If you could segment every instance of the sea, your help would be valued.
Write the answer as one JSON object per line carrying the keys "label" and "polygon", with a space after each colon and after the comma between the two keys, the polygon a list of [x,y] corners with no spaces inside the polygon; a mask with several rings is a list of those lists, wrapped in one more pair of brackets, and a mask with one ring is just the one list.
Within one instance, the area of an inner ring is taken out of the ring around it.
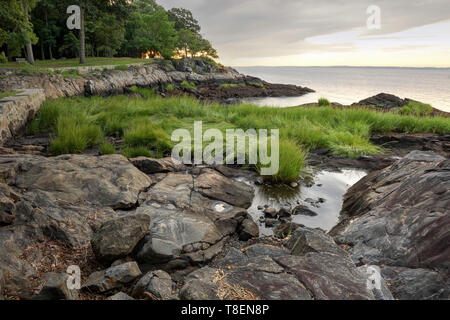
{"label": "sea", "polygon": [[430,104],[437,109],[450,112],[450,68],[410,68],[388,67],[279,67],[257,66],[259,67],[235,67],[238,71],[244,74],[258,77],[268,82],[274,83],[291,84],[307,87],[317,91],[300,97],[259,98],[245,99],[247,101],[261,105],[266,105],[280,107],[298,106],[303,104],[317,102],[319,98],[326,98],[330,101],[346,105],[351,104],[380,93],[389,93],[402,98],[408,98]]}

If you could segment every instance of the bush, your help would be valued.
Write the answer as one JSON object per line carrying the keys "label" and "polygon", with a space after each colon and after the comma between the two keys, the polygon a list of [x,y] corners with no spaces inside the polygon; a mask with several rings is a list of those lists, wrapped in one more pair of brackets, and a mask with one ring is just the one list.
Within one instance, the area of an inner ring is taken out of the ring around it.
{"label": "bush", "polygon": [[92,124],[80,122],[75,118],[73,117],[64,116],[57,119],[56,137],[51,141],[49,150],[51,154],[56,155],[65,154],[80,153],[86,150],[86,148],[91,147],[100,142],[103,137],[100,127]]}
{"label": "bush", "polygon": [[102,155],[115,154],[116,151],[114,146],[110,143],[105,141],[106,142],[103,142],[100,148],[100,151]]}
{"label": "bush", "polygon": [[320,98],[318,101],[318,105],[322,107],[325,106],[330,106],[331,104],[328,99],[324,98]]}
{"label": "bush", "polygon": [[146,147],[149,149],[155,150],[158,155],[162,156],[171,152],[172,146],[170,138],[167,134],[163,129],[148,122],[143,122],[136,125],[125,132],[124,137],[125,144],[130,147]]}
{"label": "bush", "polygon": [[121,154],[127,158],[133,158],[141,156],[149,157],[153,157],[152,153],[151,153],[147,147],[141,146],[139,147],[128,147],[124,148],[121,150]]}
{"label": "bush", "polygon": [[168,84],[166,87],[166,91],[171,92],[175,90],[173,89],[175,89],[173,84]]}
{"label": "bush", "polygon": [[192,90],[196,90],[197,88],[195,84],[196,83],[190,82],[189,82],[185,80],[181,83],[181,87],[185,90],[189,91]]}
{"label": "bush", "polygon": [[[279,145],[279,169],[278,173],[272,176],[266,176],[265,179],[272,182],[290,182],[297,181],[302,171],[306,164],[306,158],[308,153],[306,152],[297,144],[293,140],[280,138]],[[258,170],[260,173],[260,166]]]}
{"label": "bush", "polygon": [[408,104],[401,109],[401,114],[406,115],[413,115],[421,117],[429,115],[433,112],[433,108],[431,105],[422,103],[417,101],[409,101]]}

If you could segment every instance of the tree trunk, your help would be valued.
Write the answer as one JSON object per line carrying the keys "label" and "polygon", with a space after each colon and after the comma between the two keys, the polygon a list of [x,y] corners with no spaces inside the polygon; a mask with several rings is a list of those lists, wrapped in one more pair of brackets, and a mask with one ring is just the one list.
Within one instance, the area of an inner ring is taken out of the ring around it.
{"label": "tree trunk", "polygon": [[40,45],[41,59],[44,60],[45,60],[44,45],[42,41],[40,41]]}
{"label": "tree trunk", "polygon": [[[28,38],[25,45],[26,49],[27,62],[33,65],[35,64],[32,46],[31,42]],[[24,2],[24,0],[21,0],[22,8],[26,17],[27,17],[28,20],[28,10]]]}
{"label": "tree trunk", "polygon": [[[45,20],[47,29],[48,31],[48,25],[49,27],[48,20],[48,13],[46,7],[44,10]],[[48,47],[49,53],[49,59],[52,60],[53,60],[53,55],[51,46],[49,43]],[[50,41],[49,42],[50,44]]]}
{"label": "tree trunk", "polygon": [[84,8],[81,8],[81,19],[80,38],[80,64],[85,64],[86,62],[86,55],[85,36],[84,15]]}

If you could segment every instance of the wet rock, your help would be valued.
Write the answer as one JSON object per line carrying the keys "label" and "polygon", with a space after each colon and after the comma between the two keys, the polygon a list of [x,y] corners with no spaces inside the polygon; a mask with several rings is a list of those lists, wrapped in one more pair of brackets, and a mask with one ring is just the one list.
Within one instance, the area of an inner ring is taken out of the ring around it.
{"label": "wet rock", "polygon": [[251,239],[251,238],[255,238],[259,236],[259,228],[257,224],[255,223],[251,217],[249,217],[243,221],[239,229],[239,239],[242,241],[247,241]]}
{"label": "wet rock", "polygon": [[155,159],[151,158],[143,157],[138,157],[136,158],[130,159],[130,162],[140,170],[145,173],[148,174],[163,173],[183,171],[187,168],[181,163],[176,161],[172,158]]}
{"label": "wet rock", "polygon": [[302,205],[297,205],[293,210],[292,215],[300,215],[309,216],[313,217],[318,215],[318,214],[307,207],[308,206]]}
{"label": "wet rock", "polygon": [[121,265],[109,268],[105,270],[95,272],[91,274],[82,288],[96,292],[100,292],[101,293],[109,291],[113,289],[120,288],[129,283],[133,281],[137,278],[142,274],[136,262],[130,262]]}
{"label": "wet rock", "polygon": [[122,301],[127,301],[136,300],[125,293],[121,292],[120,292],[116,294],[107,298],[107,300]]}
{"label": "wet rock", "polygon": [[287,237],[292,235],[292,234],[298,227],[302,226],[302,225],[292,222],[283,222],[275,229],[274,233],[276,237],[283,239]]}
{"label": "wet rock", "polygon": [[50,273],[45,276],[47,279],[43,287],[40,292],[35,298],[37,300],[76,300],[78,297],[78,290],[71,290],[67,288],[68,275],[63,273]]}
{"label": "wet rock", "polygon": [[204,169],[195,181],[195,187],[200,193],[208,198],[226,202],[228,204],[246,209],[251,206],[253,199],[254,192],[252,188],[244,183],[228,179],[215,170],[208,169]]}
{"label": "wet rock", "polygon": [[272,218],[276,218],[278,213],[276,209],[274,208],[268,207],[270,208],[266,208],[264,211],[265,216],[268,217]]}
{"label": "wet rock", "polygon": [[149,296],[154,299],[169,300],[172,296],[172,280],[170,275],[162,270],[154,271],[148,273],[138,281],[133,290],[132,295],[137,298],[141,298],[145,296],[146,293],[150,294]]}
{"label": "wet rock", "polygon": [[289,209],[283,207],[279,210],[278,215],[281,218],[286,218],[291,217],[292,214],[291,213]]}
{"label": "wet rock", "polygon": [[[449,241],[448,230],[450,226],[450,200],[448,196],[450,188],[450,161],[431,152],[422,152],[416,151],[411,153],[391,166],[381,171],[373,172],[350,189],[345,198],[343,210],[347,217],[342,220],[331,232],[337,242],[349,246],[349,252],[354,262],[360,264],[371,264],[380,266],[403,267],[411,269],[430,269],[443,275],[447,274],[450,264],[450,248],[444,244]],[[438,292],[444,282],[439,286],[435,280],[431,291]],[[416,273],[418,283],[422,281],[421,273]],[[402,297],[406,297],[407,290],[403,290]],[[414,293],[410,292],[410,297],[415,297]],[[433,297],[424,293],[424,296]],[[411,277],[415,274],[410,272]]]}
{"label": "wet rock", "polygon": [[266,217],[265,222],[266,227],[270,228],[275,227],[278,223],[279,225],[279,221],[276,219],[267,218]]}
{"label": "wet rock", "polygon": [[95,233],[91,242],[92,248],[98,260],[107,263],[125,257],[131,253],[141,239],[144,237],[148,230],[150,225],[150,216],[143,214],[136,215],[132,214],[128,214],[128,215],[109,221],[102,225],[100,229]]}
{"label": "wet rock", "polygon": [[400,267],[394,267],[384,266],[381,272],[383,276],[390,284],[390,289],[395,298],[401,300],[448,300],[450,297],[450,287],[442,275],[435,271],[421,268],[415,269]]}

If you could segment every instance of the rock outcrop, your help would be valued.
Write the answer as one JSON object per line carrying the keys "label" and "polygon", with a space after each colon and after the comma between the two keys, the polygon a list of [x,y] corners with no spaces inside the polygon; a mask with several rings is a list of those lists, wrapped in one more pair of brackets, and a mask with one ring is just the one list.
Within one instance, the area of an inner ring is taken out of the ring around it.
{"label": "rock outcrop", "polygon": [[[173,65],[166,66],[162,63],[130,66],[128,70],[112,70],[85,74],[80,77],[72,78],[56,74],[43,74],[36,76],[13,74],[0,80],[0,91],[6,91],[16,89],[43,89],[47,98],[67,97],[89,95],[107,95],[125,93],[129,87],[136,86],[150,88],[154,88],[159,91],[164,91],[168,84],[173,84],[179,91],[187,91],[180,85],[185,81],[196,84],[196,89],[186,90],[198,98],[221,100],[257,96],[300,96],[314,91],[310,89],[293,85],[271,84],[256,78],[243,75],[230,67],[206,67],[196,60],[197,68],[192,68],[182,63],[175,68]],[[235,84],[232,86],[220,86],[224,84]]]}
{"label": "rock outcrop", "polygon": [[299,227],[287,242],[287,246],[290,250],[268,244],[256,244],[242,250],[230,249],[225,257],[217,259],[214,268],[209,266],[198,270],[188,275],[186,282],[180,292],[180,298],[186,299],[251,299],[291,300],[332,299],[336,300],[353,299],[375,299],[373,294],[367,283],[367,277],[363,272],[359,271],[346,252],[335,244],[332,238],[319,230]]}
{"label": "rock outcrop", "polygon": [[137,208],[136,213],[149,215],[151,220],[149,233],[142,240],[137,252],[137,258],[139,262],[145,264],[172,263],[178,267],[191,263],[196,264],[206,262],[210,260],[221,251],[224,239],[228,236],[238,232],[243,221],[249,217],[246,210],[251,204],[253,196],[253,189],[242,182],[234,181],[211,169],[201,169],[194,173],[169,173],[147,192],[141,195],[141,205]]}
{"label": "rock outcrop", "polygon": [[[73,264],[82,263],[75,260],[78,250],[87,254],[94,231],[107,221],[119,216],[114,209],[130,209],[137,203],[140,193],[146,191],[151,184],[151,179],[132,165],[125,157],[118,155],[98,157],[71,155],[50,158],[22,155],[1,155],[0,160],[1,189],[6,197],[10,196],[10,212],[14,217],[14,223],[0,227],[0,269],[4,273],[6,294],[30,299],[35,293],[35,288],[40,285],[29,279],[40,279],[37,275],[43,272],[62,270]],[[58,260],[54,255],[60,254],[64,257]],[[71,247],[69,256],[63,255]],[[52,247],[47,244],[53,241]]]}
{"label": "rock outcrop", "polygon": [[[450,200],[448,190],[450,190],[450,160],[431,152],[414,151],[384,170],[372,172],[351,188],[346,196],[343,208],[344,219],[331,232],[337,242],[349,246],[349,252],[355,264],[367,264],[380,266],[383,275],[386,275],[391,283],[393,293],[396,298],[407,299],[449,298],[450,290],[448,284],[450,257],[450,248],[448,244],[450,240]],[[424,283],[425,279],[429,280],[422,290],[417,290],[418,284]]]}
{"label": "rock outcrop", "polygon": [[15,95],[0,99],[0,147],[11,138],[23,132],[27,124],[36,114],[39,110],[41,105],[45,100],[45,95],[43,89],[30,89],[26,90],[21,88]]}
{"label": "rock outcrop", "polygon": [[401,107],[407,104],[408,104],[408,99],[402,99],[394,95],[385,93],[381,93],[379,94],[374,96],[360,101],[357,103],[360,105],[368,106],[372,106],[385,109],[389,109]]}

